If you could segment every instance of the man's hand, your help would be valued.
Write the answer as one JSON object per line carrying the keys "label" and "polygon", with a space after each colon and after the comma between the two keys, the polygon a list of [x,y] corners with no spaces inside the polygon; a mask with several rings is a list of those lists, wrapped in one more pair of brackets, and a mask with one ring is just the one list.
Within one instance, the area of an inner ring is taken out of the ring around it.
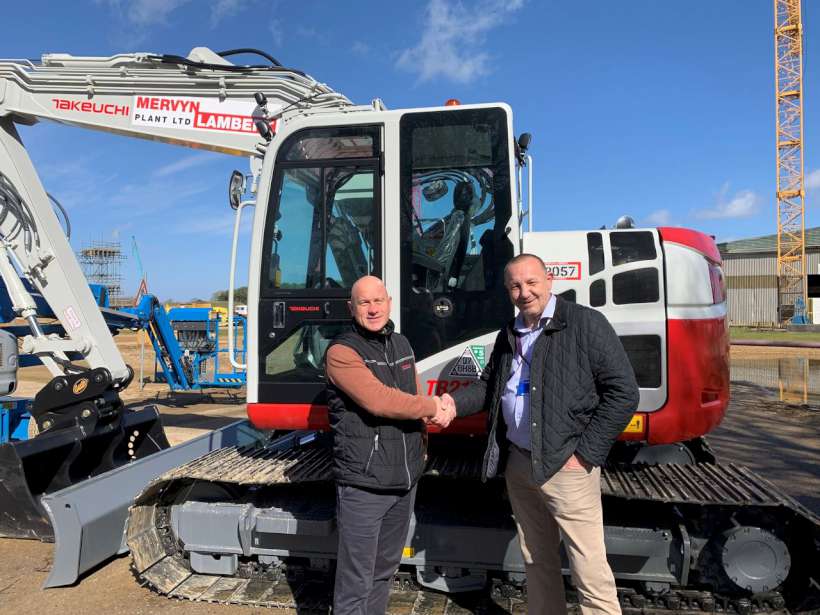
{"label": "man's hand", "polygon": [[442,404],[445,409],[450,410],[455,414],[456,412],[456,404],[454,399],[448,393],[444,393],[441,397]]}
{"label": "man's hand", "polygon": [[567,461],[563,467],[563,469],[575,470],[580,469],[588,471],[593,468],[589,463],[577,454],[573,454]]}
{"label": "man's hand", "polygon": [[434,397],[437,409],[436,414],[432,417],[428,418],[428,423],[436,425],[443,429],[449,426],[449,425],[456,416],[455,404],[453,400],[449,395],[446,394],[441,397]]}

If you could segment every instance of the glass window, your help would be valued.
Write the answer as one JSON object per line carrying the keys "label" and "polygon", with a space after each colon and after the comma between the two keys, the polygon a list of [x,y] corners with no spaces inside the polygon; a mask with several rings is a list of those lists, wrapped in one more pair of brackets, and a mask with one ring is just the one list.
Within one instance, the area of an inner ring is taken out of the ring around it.
{"label": "glass window", "polygon": [[568,301],[574,303],[576,302],[576,292],[573,288],[565,291],[557,295]]}
{"label": "glass window", "polygon": [[601,233],[588,233],[587,236],[589,263],[589,275],[594,275],[604,270],[604,253],[602,237]]}
{"label": "glass window", "polygon": [[282,147],[282,152],[279,156],[280,160],[291,161],[349,158],[370,158],[379,156],[377,145],[378,127],[335,127],[329,128],[313,129],[299,132],[288,140]]}
{"label": "glass window", "polygon": [[267,381],[290,382],[324,382],[325,376],[325,353],[331,341],[350,325],[346,323],[335,323],[333,324],[307,324],[294,331],[265,357],[264,368]]}
{"label": "glass window", "polygon": [[604,279],[600,279],[593,282],[590,286],[590,307],[600,307],[606,305],[606,285]]}
{"label": "glass window", "polygon": [[615,304],[652,303],[658,301],[659,297],[658,268],[643,268],[617,274],[612,277],[613,289],[613,300]]}
{"label": "glass window", "polygon": [[506,231],[512,213],[506,113],[500,108],[405,114],[401,121],[402,241],[401,257],[402,279],[411,283],[402,285],[402,333],[408,336],[419,360],[456,343],[497,329],[513,314],[503,286],[503,268],[514,252]]}
{"label": "glass window", "polygon": [[[275,217],[276,221],[271,249],[268,285],[277,288],[312,288],[321,280],[321,269],[317,267],[315,255],[322,247],[320,188],[321,169],[311,168],[299,168],[284,171],[279,197],[278,209]],[[280,219],[287,221],[282,229],[279,224]]]}
{"label": "glass window", "polygon": [[657,257],[654,240],[653,233],[649,231],[638,231],[636,232],[614,232],[610,234],[610,239],[612,254],[613,265],[615,266],[643,260],[653,260]]}
{"label": "glass window", "polygon": [[351,166],[340,165],[309,167],[284,163],[278,183],[280,188],[271,200],[265,235],[266,257],[264,264],[263,289],[349,289],[360,276],[378,273],[377,243],[381,235],[379,231],[379,200],[377,176],[378,161]]}
{"label": "glass window", "polygon": [[346,288],[350,288],[357,279],[375,270],[375,258],[374,243],[378,235],[377,221],[374,203],[374,171],[359,172],[355,169],[337,168],[328,173],[327,240],[325,263],[326,286]]}
{"label": "glass window", "polygon": [[634,371],[639,387],[644,388],[657,388],[661,386],[661,338],[656,335],[635,335],[631,336],[621,336],[620,338]]}

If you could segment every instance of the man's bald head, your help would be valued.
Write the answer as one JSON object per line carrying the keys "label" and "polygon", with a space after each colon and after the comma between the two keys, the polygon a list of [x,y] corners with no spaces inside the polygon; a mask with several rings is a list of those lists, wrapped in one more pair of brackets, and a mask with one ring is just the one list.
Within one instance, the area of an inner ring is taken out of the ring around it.
{"label": "man's bald head", "polygon": [[391,300],[384,284],[377,276],[364,276],[356,281],[351,289],[351,298],[348,304],[352,317],[362,327],[370,331],[375,332],[381,331],[390,319]]}
{"label": "man's bald head", "polygon": [[386,287],[380,278],[371,275],[367,275],[358,279],[353,285],[351,289],[351,301],[355,301],[358,294],[363,293],[369,293],[381,291],[386,295],[387,295]]}

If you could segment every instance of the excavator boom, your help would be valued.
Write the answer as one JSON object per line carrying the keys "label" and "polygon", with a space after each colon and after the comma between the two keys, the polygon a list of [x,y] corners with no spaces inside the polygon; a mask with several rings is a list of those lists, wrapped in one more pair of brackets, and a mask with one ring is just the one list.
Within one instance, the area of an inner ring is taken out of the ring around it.
{"label": "excavator boom", "polygon": [[[39,62],[0,59],[0,271],[16,316],[25,320],[31,332],[22,339],[22,352],[39,358],[54,377],[35,397],[31,413],[41,435],[28,441],[0,446],[0,495],[0,536],[54,538],[42,498],[168,447],[156,409],[130,411],[123,406],[118,393],[130,383],[134,371],[125,364],[96,303],[16,127],[45,120],[121,135],[148,139],[250,158],[255,187],[267,145],[281,124],[294,117],[355,108],[347,98],[299,71],[286,68],[268,56],[266,65],[237,66],[208,48],[196,48],[186,57],[144,53],[121,54],[109,57],[77,57],[66,54],[45,54]],[[41,294],[62,327],[62,334],[43,329],[31,288]]]}

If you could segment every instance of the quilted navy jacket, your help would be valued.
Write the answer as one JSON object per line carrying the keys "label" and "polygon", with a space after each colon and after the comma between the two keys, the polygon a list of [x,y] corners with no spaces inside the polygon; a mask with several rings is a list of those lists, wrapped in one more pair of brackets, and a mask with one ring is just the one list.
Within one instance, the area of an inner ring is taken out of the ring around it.
{"label": "quilted navy jacket", "polygon": [[[586,461],[597,466],[604,464],[611,447],[636,410],[639,402],[639,391],[632,368],[622,345],[613,328],[601,313],[557,297],[555,313],[534,344],[530,372],[531,447],[534,479],[539,484],[546,482],[562,467],[573,453],[578,453]],[[515,345],[512,320],[497,336],[493,350],[479,381],[475,385],[458,389],[454,394],[459,417],[488,410],[488,442],[483,465],[483,481],[493,477],[501,470],[507,451],[506,427],[501,410],[501,398],[510,373]]]}

